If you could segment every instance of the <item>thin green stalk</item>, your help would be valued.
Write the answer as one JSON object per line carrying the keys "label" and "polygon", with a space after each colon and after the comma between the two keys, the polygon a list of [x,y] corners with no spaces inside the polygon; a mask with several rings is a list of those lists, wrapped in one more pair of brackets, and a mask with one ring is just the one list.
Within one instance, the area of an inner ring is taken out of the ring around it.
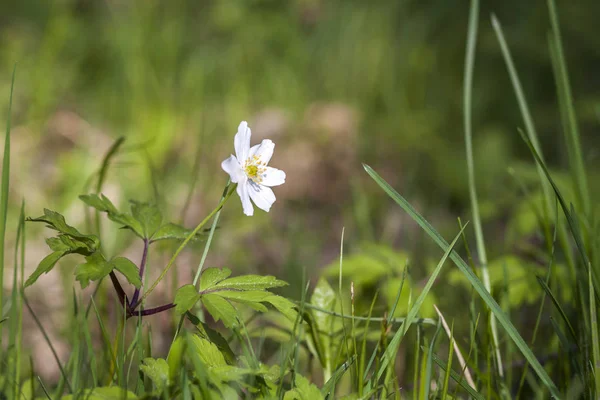
{"label": "thin green stalk", "polygon": [[[501,25],[496,16],[492,14],[492,25],[495,31],[508,71],[519,106],[527,134],[529,139],[540,156],[542,160],[544,159],[538,139],[538,137],[520,81],[509,49],[505,39]],[[543,172],[539,166],[537,168],[544,195],[545,201],[543,210],[544,220],[549,221],[549,211],[551,207],[552,191],[549,184],[544,178]]]}
{"label": "thin green stalk", "polygon": [[[427,357],[424,361],[424,368],[425,372],[422,376],[421,382],[421,386],[419,390],[422,395],[423,395],[422,399],[429,399],[429,393],[431,385],[431,380],[432,362],[434,353],[434,349],[440,332],[442,329],[441,322],[442,321],[438,322],[436,330],[431,340],[429,348],[427,352]],[[414,367],[417,368],[417,366]]]}
{"label": "thin green stalk", "polygon": [[[221,213],[221,209],[219,209],[216,214],[212,224],[210,230],[204,249],[198,268],[194,277],[193,284],[195,286],[199,285],[199,280],[211,245],[212,241]],[[229,180],[224,188],[220,203],[224,202],[227,198],[229,189],[231,185],[231,181]]]}
{"label": "thin green stalk", "polygon": [[35,314],[28,301],[23,291],[22,290],[21,296],[25,305],[28,309],[34,320],[36,324],[40,330],[45,340],[50,348],[54,358],[58,366],[62,376],[70,392],[73,393],[73,389],[68,378],[60,360],[53,346],[47,333],[36,314]]}
{"label": "thin green stalk", "polygon": [[[481,266],[481,271],[483,283],[487,291],[491,294],[491,285],[488,267],[488,263],[486,250],[482,227],[475,181],[475,170],[472,141],[472,97],[473,77],[478,26],[479,4],[479,0],[472,0],[470,8],[468,31],[467,46],[465,62],[463,95],[465,139],[469,190],[477,249]],[[498,373],[501,378],[504,375],[499,344],[498,331],[496,320],[491,312],[489,321],[491,328],[493,344],[496,355]]]}
{"label": "thin green stalk", "polygon": [[600,392],[600,349],[598,329],[599,329],[597,315],[594,287],[592,280],[592,274],[591,269],[588,272],[589,293],[590,309],[591,332],[593,355],[593,367],[592,373],[595,379],[595,392],[597,397]]}
{"label": "thin green stalk", "polygon": [[[2,290],[4,286],[4,267],[5,245],[5,240],[8,204],[8,197],[10,173],[10,139],[11,123],[12,105],[14,86],[16,71],[16,63],[13,70],[10,95],[8,109],[7,120],[2,167],[2,180],[0,190],[0,319],[2,318],[3,302],[3,295]],[[2,333],[2,329],[0,329],[0,359],[3,359]]]}
{"label": "thin green stalk", "polygon": [[[23,199],[19,216],[19,222],[16,235],[14,261],[11,315],[9,334],[9,348],[12,348],[14,353],[14,363],[11,375],[14,382],[13,391],[14,398],[17,398],[19,392],[20,376],[21,350],[21,339],[20,335],[22,328],[22,306],[19,294],[20,292],[18,283],[19,261],[19,252],[20,248],[24,247],[24,236],[25,220],[24,211],[25,203]],[[20,254],[23,254],[22,249]],[[1,287],[0,294],[1,296]]]}
{"label": "thin green stalk", "polygon": [[217,212],[219,212],[235,190],[237,184],[234,184],[231,188],[227,194],[214,210],[201,222],[196,227],[181,244],[176,251],[160,275],[157,279],[148,290],[147,290],[136,304],[131,307],[135,309],[139,304],[143,302],[148,295],[155,289],[160,282],[166,275],[170,269],[173,265],[175,260],[181,252],[190,241],[204,226]]}
{"label": "thin green stalk", "polygon": [[[208,253],[221,213],[221,209],[219,209],[216,214],[212,224],[210,230],[203,252],[198,268],[194,277],[193,284],[195,286],[199,289],[199,282],[201,275]],[[176,340],[183,324],[186,315],[182,315],[178,323],[173,339],[172,344]],[[220,204],[224,202],[229,192],[229,189],[232,181],[228,180],[223,192],[222,196],[220,200]]]}
{"label": "thin green stalk", "polygon": [[[391,324],[403,324],[408,318],[400,318],[378,317],[368,317],[357,316],[343,315],[339,313],[321,308],[313,305],[307,302],[304,306],[307,308],[313,309],[322,313],[331,315],[335,317],[346,319],[353,319],[356,321],[366,321],[381,322],[385,321]],[[437,326],[437,321],[430,318],[417,318],[412,320],[412,324],[419,324]],[[298,301],[297,304],[301,304]]]}
{"label": "thin green stalk", "polygon": [[445,374],[443,383],[442,394],[442,400],[446,400],[449,387],[448,387],[450,375],[450,371],[452,370],[452,362],[454,350],[453,324],[452,322],[451,334],[450,337],[449,351]]}

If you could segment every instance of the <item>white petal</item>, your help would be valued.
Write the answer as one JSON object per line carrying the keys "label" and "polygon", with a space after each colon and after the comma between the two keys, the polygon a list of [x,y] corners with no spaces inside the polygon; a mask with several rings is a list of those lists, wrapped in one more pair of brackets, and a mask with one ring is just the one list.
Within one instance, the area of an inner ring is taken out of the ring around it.
{"label": "white petal", "polygon": [[249,186],[248,180],[239,184],[238,183],[237,192],[241,200],[244,214],[248,216],[253,216],[253,207],[250,200],[248,192]]}
{"label": "white petal", "polygon": [[221,165],[223,170],[229,174],[232,182],[237,183],[241,181],[244,177],[244,173],[237,159],[233,154],[228,159],[224,160]]}
{"label": "white petal", "polygon": [[246,121],[242,121],[238,127],[238,131],[234,139],[234,145],[237,157],[243,163],[248,157],[250,147],[251,131]]}
{"label": "white petal", "polygon": [[257,156],[263,164],[268,164],[273,154],[275,145],[272,141],[268,139],[264,139],[260,145],[256,145],[251,148],[249,152],[248,157]]}
{"label": "white petal", "polygon": [[248,189],[250,197],[257,207],[269,213],[269,211],[276,198],[272,190],[268,187],[260,185],[253,184],[249,184]]}
{"label": "white petal", "polygon": [[274,168],[270,167],[266,167],[266,170],[262,177],[261,184],[267,186],[271,187],[280,185],[285,183],[286,175],[284,171]]}

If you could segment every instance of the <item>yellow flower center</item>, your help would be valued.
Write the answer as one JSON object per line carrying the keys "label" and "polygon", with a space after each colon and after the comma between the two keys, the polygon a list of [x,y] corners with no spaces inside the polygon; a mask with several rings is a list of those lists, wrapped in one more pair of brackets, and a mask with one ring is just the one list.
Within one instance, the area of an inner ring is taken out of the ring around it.
{"label": "yellow flower center", "polygon": [[258,184],[262,182],[264,175],[266,171],[266,163],[262,162],[258,156],[254,156],[245,161],[243,169],[247,176],[254,182]]}
{"label": "yellow flower center", "polygon": [[250,165],[246,167],[246,174],[251,178],[255,178],[258,173],[258,166],[254,165]]}

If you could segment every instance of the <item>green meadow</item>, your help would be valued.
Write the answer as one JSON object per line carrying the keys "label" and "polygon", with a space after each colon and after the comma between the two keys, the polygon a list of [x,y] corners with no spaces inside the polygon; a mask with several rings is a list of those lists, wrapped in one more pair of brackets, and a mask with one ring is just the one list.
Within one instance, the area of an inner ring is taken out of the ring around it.
{"label": "green meadow", "polygon": [[600,126],[600,3],[591,0],[522,2],[349,0],[149,1],[27,0],[0,4],[0,124],[4,124],[0,184],[0,400],[109,399],[595,399],[600,398],[600,343],[598,321],[600,286],[599,130]]}

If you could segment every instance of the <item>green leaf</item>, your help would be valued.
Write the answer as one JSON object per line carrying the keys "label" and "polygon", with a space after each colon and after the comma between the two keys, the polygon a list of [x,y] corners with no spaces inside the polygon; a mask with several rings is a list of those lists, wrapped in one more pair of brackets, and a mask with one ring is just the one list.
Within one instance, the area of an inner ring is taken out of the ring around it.
{"label": "green leaf", "polygon": [[217,331],[213,329],[207,324],[203,322],[199,322],[197,325],[198,333],[200,336],[208,340],[216,345],[223,355],[228,364],[233,364],[235,361],[235,355],[232,350],[230,346],[228,341]]}
{"label": "green leaf", "polygon": [[110,387],[99,387],[92,389],[86,389],[80,392],[79,392],[77,396],[69,395],[61,397],[62,400],[72,400],[75,398],[82,398],[88,400],[136,400],[139,398],[133,393],[125,390],[121,388],[116,386]]}
{"label": "green leaf", "polygon": [[44,258],[40,263],[34,272],[27,280],[25,283],[25,288],[35,283],[40,276],[45,273],[48,273],[56,264],[66,253],[63,251],[55,251]]}
{"label": "green leaf", "polygon": [[245,290],[261,290],[284,286],[288,283],[277,279],[273,276],[247,275],[242,275],[224,280],[214,285],[214,288],[224,289]]}
{"label": "green leaf", "polygon": [[265,300],[271,293],[264,291],[220,291],[215,294],[224,298],[247,305],[257,311],[264,312],[268,311],[266,307],[260,303]]}
{"label": "green leaf", "polygon": [[236,322],[237,313],[235,309],[227,300],[222,297],[215,294],[204,294],[201,298],[202,303],[206,309],[216,321],[222,320],[226,327],[231,328]]}
{"label": "green leaf", "polygon": [[143,236],[145,238],[151,238],[161,225],[162,221],[162,214],[156,205],[134,201],[131,201],[133,207],[131,207],[133,218],[139,222],[142,228]]}
{"label": "green leaf", "polygon": [[68,252],[71,248],[69,245],[65,244],[63,240],[62,241],[60,237],[53,237],[45,239],[47,244],[51,250],[56,251]]}
{"label": "green leaf", "polygon": [[86,262],[77,266],[75,270],[75,278],[81,283],[81,287],[85,288],[89,285],[89,281],[96,281],[103,278],[111,272],[114,268],[112,264],[106,261],[100,252],[96,252],[90,256],[86,256]]}
{"label": "green leaf", "polygon": [[139,222],[132,215],[125,213],[117,213],[119,214],[108,213],[108,218],[114,222],[123,225],[123,228],[129,229],[135,233],[139,238],[144,238],[143,228]]}
{"label": "green leaf", "polygon": [[170,348],[168,354],[167,358],[167,362],[169,369],[169,381],[175,381],[178,379],[180,371],[182,370],[183,355],[186,348],[186,341],[184,336],[179,336],[173,343]]}
{"label": "green leaf", "polygon": [[114,268],[123,274],[129,282],[137,288],[141,288],[142,282],[139,273],[138,267],[130,260],[126,258],[122,257],[118,257],[111,260],[110,263]]}
{"label": "green leaf", "polygon": [[202,274],[200,280],[200,291],[203,291],[207,289],[211,288],[218,283],[229,277],[231,274],[231,270],[227,268],[219,269],[221,268],[207,268]]}
{"label": "green leaf", "polygon": [[100,197],[95,194],[91,194],[87,195],[80,195],[79,198],[90,206],[102,212],[106,212],[110,220],[122,225],[126,228],[132,230],[135,234],[141,238],[144,238],[144,228],[140,222],[130,214],[126,213],[121,213],[106,196],[102,195]]}
{"label": "green leaf", "polygon": [[[318,354],[323,367],[330,371],[332,366],[331,353],[331,338],[330,334],[332,329],[333,316],[325,313],[314,310],[314,320],[316,324],[316,337],[312,337],[316,345]],[[324,310],[333,311],[333,307],[335,302],[335,293],[331,287],[325,279],[321,277],[318,281],[310,300],[311,304]]]}
{"label": "green leaf", "polygon": [[196,351],[200,358],[203,363],[209,368],[214,367],[221,367],[228,366],[227,361],[226,363],[225,358],[216,345],[208,340],[201,337],[197,335],[190,335],[189,337],[191,344],[190,351]]}
{"label": "green leaf", "polygon": [[158,358],[158,359],[149,358],[145,358],[140,368],[147,377],[151,380],[155,387],[159,392],[162,392],[165,386],[168,385],[169,379],[169,366],[165,359]]}
{"label": "green leaf", "polygon": [[98,237],[94,235],[83,234],[73,227],[67,224],[64,217],[58,213],[44,208],[44,215],[37,218],[27,218],[27,221],[34,222],[42,222],[46,223],[48,227],[77,240],[85,244],[86,247],[92,252],[98,249],[100,243]]}
{"label": "green leaf", "polygon": [[265,301],[272,305],[274,307],[288,319],[292,322],[296,321],[297,315],[296,305],[291,301],[286,298],[277,295],[271,294]]}
{"label": "green leaf", "polygon": [[320,400],[324,399],[324,398],[321,392],[315,385],[310,383],[306,378],[296,373],[295,377],[295,381],[296,387],[291,390],[286,392],[284,396],[284,400]]}
{"label": "green leaf", "polygon": [[[177,240],[184,240],[192,233],[193,229],[188,229],[182,226],[172,223],[167,223],[159,228],[152,236],[151,239],[153,242],[161,240],[166,240],[170,239]],[[205,234],[202,232],[198,232],[192,239],[192,240],[201,238]]]}
{"label": "green leaf", "polygon": [[[344,256],[343,261],[342,278],[353,281],[357,290],[368,288],[370,286],[377,285],[382,279],[386,279],[394,274],[394,272],[401,273],[408,261],[409,257],[407,252],[397,251],[385,245],[373,244],[366,244],[361,246],[360,252],[348,256]],[[325,269],[325,276],[331,278],[338,277],[340,272],[339,263],[339,259],[328,265]]]}
{"label": "green leaf", "polygon": [[113,204],[107,197],[102,194],[99,196],[96,194],[91,194],[87,195],[80,195],[79,197],[83,202],[99,211],[104,212],[117,214],[119,213],[117,209]]}
{"label": "green leaf", "polygon": [[176,312],[181,315],[185,313],[193,307],[200,298],[200,295],[197,291],[194,285],[190,284],[181,287],[177,290],[174,302],[176,305]]}

